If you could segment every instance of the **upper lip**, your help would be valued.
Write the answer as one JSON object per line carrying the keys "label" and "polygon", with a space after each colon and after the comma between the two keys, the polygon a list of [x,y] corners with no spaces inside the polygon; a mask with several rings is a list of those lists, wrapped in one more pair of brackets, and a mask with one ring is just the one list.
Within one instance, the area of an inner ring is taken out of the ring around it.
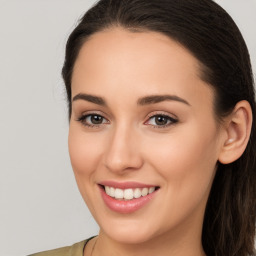
{"label": "upper lip", "polygon": [[117,188],[123,189],[134,188],[142,188],[159,187],[156,185],[150,184],[146,184],[138,182],[130,181],[124,182],[108,181],[103,181],[97,184],[99,184],[99,185],[112,187]]}

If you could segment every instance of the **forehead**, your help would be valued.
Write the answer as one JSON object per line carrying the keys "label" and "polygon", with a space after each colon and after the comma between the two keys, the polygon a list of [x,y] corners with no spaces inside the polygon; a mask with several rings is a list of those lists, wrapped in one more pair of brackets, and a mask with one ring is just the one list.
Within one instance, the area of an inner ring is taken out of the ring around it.
{"label": "forehead", "polygon": [[98,66],[102,63],[108,66],[116,64],[120,67],[125,66],[127,70],[131,68],[126,65],[128,61],[140,64],[143,64],[143,67],[147,67],[155,63],[158,64],[161,62],[161,67],[164,71],[164,66],[166,63],[166,68],[170,70],[176,68],[185,68],[187,72],[191,72],[195,75],[200,75],[200,64],[198,60],[192,56],[188,50],[180,44],[163,34],[151,31],[145,32],[131,32],[128,30],[121,28],[113,28],[93,34],[84,44],[81,49],[75,64],[75,69],[78,64],[88,68],[95,68],[94,63]]}
{"label": "forehead", "polygon": [[196,94],[207,94],[212,93],[210,86],[205,84],[200,78],[200,63],[188,50],[181,45],[165,35],[157,32],[133,32],[120,28],[113,28],[108,30],[96,33],[83,45],[81,49],[75,64],[72,80],[72,94],[81,93],[84,89],[88,93],[97,94],[101,91],[109,92],[116,96],[118,92],[120,97],[129,95],[134,96],[135,91],[140,97],[148,91],[148,94],[165,93],[180,94],[184,97],[188,97],[199,96]]}

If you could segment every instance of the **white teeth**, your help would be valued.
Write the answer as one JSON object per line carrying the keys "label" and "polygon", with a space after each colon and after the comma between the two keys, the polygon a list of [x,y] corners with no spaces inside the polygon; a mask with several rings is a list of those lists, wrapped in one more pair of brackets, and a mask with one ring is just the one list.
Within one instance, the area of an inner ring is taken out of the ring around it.
{"label": "white teeth", "polygon": [[122,190],[124,189],[116,188],[116,189],[113,187],[105,186],[105,190],[106,194],[116,199],[119,199],[130,200],[134,198],[138,198],[142,196],[145,196],[149,194],[154,192],[156,188],[155,187],[145,188],[139,188],[131,189],[133,188],[126,189]]}
{"label": "white teeth", "polygon": [[129,199],[133,199],[134,194],[132,189],[125,189],[124,192],[124,199],[129,200]]}
{"label": "white teeth", "polygon": [[150,187],[149,190],[149,194],[154,192],[155,191],[155,187]]}
{"label": "white teeth", "polygon": [[144,196],[148,194],[148,188],[143,188],[141,193],[143,197]]}
{"label": "white teeth", "polygon": [[105,185],[105,190],[108,195],[110,195],[110,187],[106,186]]}
{"label": "white teeth", "polygon": [[138,198],[141,197],[141,189],[137,188],[136,188],[133,193],[134,198]]}
{"label": "white teeth", "polygon": [[121,189],[117,189],[119,188],[115,189],[115,198],[118,199],[123,199],[124,191]]}
{"label": "white teeth", "polygon": [[115,197],[115,189],[112,187],[110,187],[110,191],[109,195],[112,197]]}

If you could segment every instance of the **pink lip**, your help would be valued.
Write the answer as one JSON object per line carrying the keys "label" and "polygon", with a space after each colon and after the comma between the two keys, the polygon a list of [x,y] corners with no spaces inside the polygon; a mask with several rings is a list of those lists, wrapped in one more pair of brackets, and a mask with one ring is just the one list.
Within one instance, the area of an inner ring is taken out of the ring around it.
{"label": "pink lip", "polygon": [[132,188],[145,188],[156,187],[156,185],[149,184],[145,184],[137,182],[131,182],[133,181],[128,182],[124,182],[108,181],[103,181],[99,183],[100,185],[112,187],[117,188],[123,189]]}
{"label": "pink lip", "polygon": [[[107,207],[113,211],[123,214],[133,213],[134,212],[140,209],[151,201],[155,195],[158,190],[145,196],[135,199],[124,201],[126,200],[118,200],[114,198],[113,198],[106,194],[104,188],[103,188],[100,186],[99,185],[100,190],[103,200]],[[131,188],[133,187],[129,186],[125,188]],[[154,186],[150,186],[148,187],[152,187]],[[124,184],[128,185],[127,183]],[[121,188],[120,185],[119,188]],[[112,186],[115,187],[117,186]],[[146,186],[141,186],[144,187]]]}

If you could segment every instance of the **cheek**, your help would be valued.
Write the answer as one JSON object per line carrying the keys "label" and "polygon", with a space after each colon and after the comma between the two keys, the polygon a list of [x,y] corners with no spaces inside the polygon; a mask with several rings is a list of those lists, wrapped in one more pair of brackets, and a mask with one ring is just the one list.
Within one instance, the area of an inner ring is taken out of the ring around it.
{"label": "cheek", "polygon": [[70,126],[68,142],[69,146],[69,151],[71,162],[75,176],[79,186],[80,179],[84,179],[87,183],[89,181],[88,177],[90,178],[96,168],[98,163],[101,156],[99,149],[102,148],[102,140],[95,140],[94,137],[87,134],[74,127]]}
{"label": "cheek", "polygon": [[151,147],[149,153],[152,157],[151,163],[163,178],[167,185],[168,190],[177,198],[181,198],[180,202],[185,202],[182,200],[191,200],[191,196],[194,195],[198,199],[204,195],[210,188],[215,171],[216,161],[217,163],[216,144],[216,139],[214,131],[206,132],[196,128],[186,132],[177,134],[173,134],[161,141],[153,142],[153,145],[159,145],[159,147]]}
{"label": "cheek", "polygon": [[74,174],[77,184],[79,190],[85,202],[92,213],[94,213],[93,201],[95,201],[90,198],[94,198],[94,194],[93,190],[95,185],[95,171],[99,162],[101,158],[101,154],[99,149],[103,147],[102,140],[95,140],[95,137],[87,134],[82,131],[81,128],[73,127],[71,123],[69,131],[69,136],[68,141],[70,158]]}

